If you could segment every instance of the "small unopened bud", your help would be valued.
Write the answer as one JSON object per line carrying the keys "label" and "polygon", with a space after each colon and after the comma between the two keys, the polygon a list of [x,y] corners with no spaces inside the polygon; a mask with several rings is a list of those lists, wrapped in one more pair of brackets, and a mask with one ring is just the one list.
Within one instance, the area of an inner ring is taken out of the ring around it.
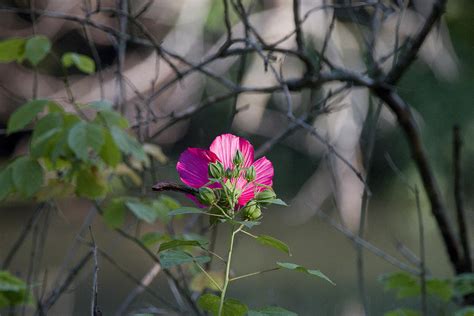
{"label": "small unopened bud", "polygon": [[208,166],[208,174],[210,178],[219,179],[223,178],[225,173],[224,172],[224,168],[222,164],[218,161],[217,162],[211,163]]}
{"label": "small unopened bud", "polygon": [[252,202],[252,204],[245,206],[242,210],[244,219],[251,220],[255,220],[259,219],[262,215],[262,213],[260,208],[257,204],[253,204]]}
{"label": "small unopened bud", "polygon": [[239,177],[239,170],[237,168],[233,169],[228,168],[225,172],[225,177],[229,179],[234,179]]}
{"label": "small unopened bud", "polygon": [[270,189],[263,191],[256,194],[255,200],[259,203],[265,204],[268,203],[276,198],[276,195],[274,191]]}
{"label": "small unopened bud", "polygon": [[240,167],[242,164],[244,160],[244,157],[241,151],[239,150],[237,150],[233,159],[233,164],[238,167]]}
{"label": "small unopened bud", "polygon": [[247,182],[251,182],[255,180],[256,176],[256,172],[254,166],[250,166],[246,171],[245,176],[245,178]]}
{"label": "small unopened bud", "polygon": [[216,201],[216,196],[213,190],[207,187],[203,187],[199,189],[198,198],[199,202],[200,202],[203,204],[208,206],[214,204]]}

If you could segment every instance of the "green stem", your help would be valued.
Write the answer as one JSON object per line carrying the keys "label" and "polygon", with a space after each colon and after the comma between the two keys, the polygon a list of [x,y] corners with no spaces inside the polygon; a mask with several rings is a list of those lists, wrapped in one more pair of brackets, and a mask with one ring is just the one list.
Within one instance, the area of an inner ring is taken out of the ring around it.
{"label": "green stem", "polygon": [[227,261],[226,268],[224,283],[221,294],[220,301],[218,316],[221,316],[222,314],[225,298],[226,293],[229,282],[230,272],[232,257],[233,248],[235,237],[235,235],[243,228],[243,224],[240,227],[235,230],[232,231]]}
{"label": "green stem", "polygon": [[252,234],[244,230],[241,230],[241,232],[253,238],[257,239],[259,237],[257,236]]}
{"label": "green stem", "polygon": [[275,271],[281,269],[280,267],[275,267],[277,268],[273,268],[265,270],[255,272],[247,274],[232,278],[228,281],[230,282],[245,278],[252,276],[253,276],[269,272]]}

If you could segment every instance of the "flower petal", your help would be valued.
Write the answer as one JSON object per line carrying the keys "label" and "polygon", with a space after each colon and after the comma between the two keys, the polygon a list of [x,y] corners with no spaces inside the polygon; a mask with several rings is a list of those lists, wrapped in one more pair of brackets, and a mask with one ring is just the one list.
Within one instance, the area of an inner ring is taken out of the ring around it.
{"label": "flower petal", "polygon": [[189,148],[181,154],[178,162],[176,167],[180,177],[181,181],[189,186],[194,188],[198,188],[204,186],[208,181],[208,164],[217,160],[217,157],[210,151],[198,148]]}
{"label": "flower petal", "polygon": [[239,198],[238,203],[240,205],[245,205],[248,201],[254,197],[256,192],[264,191],[267,187],[271,187],[273,183],[272,179],[274,175],[274,169],[272,163],[265,157],[263,157],[255,161],[253,165],[255,169],[256,173],[256,179],[252,183],[246,184],[246,181],[242,177],[238,179],[237,186],[238,188],[243,189],[243,191]]}
{"label": "flower petal", "polygon": [[[272,181],[274,174],[274,169],[272,163],[266,157],[262,157],[253,163],[256,173],[256,177],[254,181],[255,183],[271,187],[273,183]],[[265,187],[260,187],[262,192],[264,189],[265,191]]]}
{"label": "flower petal", "polygon": [[237,188],[242,189],[244,189],[239,197],[238,202],[239,206],[243,206],[250,200],[255,197],[255,192],[256,187],[254,183],[247,183],[243,178],[239,178],[238,182],[237,183]]}
{"label": "flower petal", "polygon": [[244,157],[243,167],[249,167],[253,163],[254,155],[254,148],[248,141],[243,138],[230,134],[224,134],[217,137],[212,143],[210,147],[210,151],[214,153],[223,164],[225,169],[232,168],[233,164],[232,163],[234,156],[237,150],[240,150]]}

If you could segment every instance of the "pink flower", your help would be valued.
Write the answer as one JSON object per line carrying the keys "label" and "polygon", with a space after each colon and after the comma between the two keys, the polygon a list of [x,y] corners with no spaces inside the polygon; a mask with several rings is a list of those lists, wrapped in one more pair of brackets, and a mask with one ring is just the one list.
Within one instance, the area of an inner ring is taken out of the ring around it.
{"label": "pink flower", "polygon": [[[181,154],[177,166],[177,170],[182,181],[187,185],[193,188],[199,188],[209,185],[208,164],[218,161],[223,165],[225,170],[234,168],[233,159],[238,149],[242,153],[244,160],[242,164],[242,168],[248,168],[252,165],[255,169],[256,175],[255,179],[249,183],[246,181],[243,172],[236,181],[236,187],[242,191],[237,203],[242,206],[254,197],[257,192],[263,191],[272,186],[272,179],[274,174],[274,170],[271,162],[264,157],[254,161],[254,148],[246,139],[229,134],[224,134],[217,137],[212,143],[209,150],[198,148],[189,148]],[[215,188],[216,184],[209,186]]]}

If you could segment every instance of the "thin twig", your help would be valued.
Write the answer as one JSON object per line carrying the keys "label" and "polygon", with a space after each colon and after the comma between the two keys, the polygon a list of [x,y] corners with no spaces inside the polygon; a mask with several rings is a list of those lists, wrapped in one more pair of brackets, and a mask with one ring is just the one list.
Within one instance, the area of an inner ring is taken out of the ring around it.
{"label": "thin twig", "polygon": [[459,126],[455,126],[453,130],[453,152],[454,186],[454,193],[456,208],[457,222],[459,234],[459,238],[462,245],[465,268],[467,271],[472,272],[472,266],[468,233],[467,228],[467,224],[465,216],[465,212],[463,194],[463,190],[462,161],[462,157],[461,153],[462,149],[462,141],[461,132]]}

